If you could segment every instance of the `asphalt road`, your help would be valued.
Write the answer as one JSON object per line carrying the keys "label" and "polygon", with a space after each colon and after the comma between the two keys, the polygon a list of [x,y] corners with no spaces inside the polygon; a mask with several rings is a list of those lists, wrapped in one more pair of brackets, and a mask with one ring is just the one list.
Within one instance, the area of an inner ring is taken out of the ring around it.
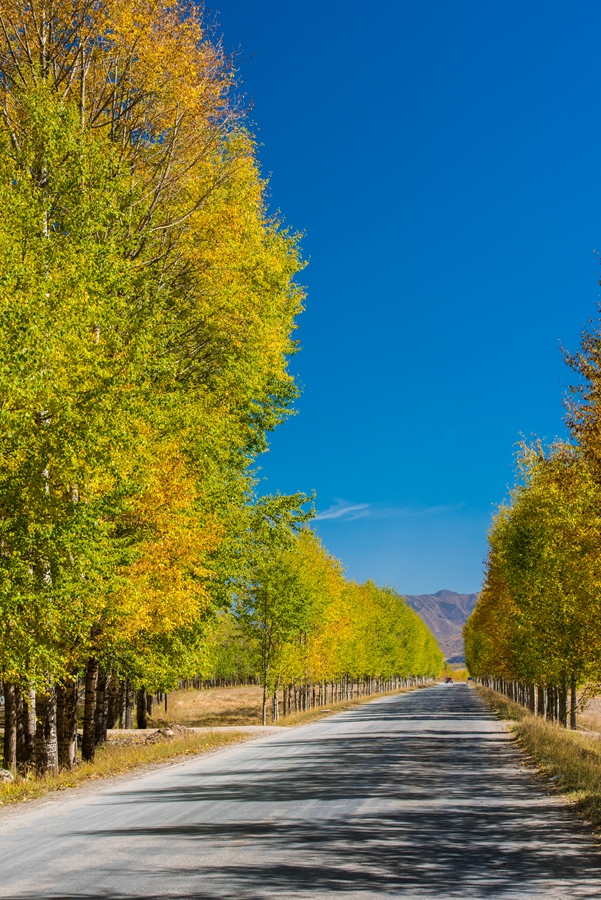
{"label": "asphalt road", "polygon": [[570,811],[525,764],[503,728],[466,685],[455,684],[384,699],[329,718],[102,787],[94,793],[72,794],[0,816],[0,898],[97,900],[101,898],[170,898],[252,900],[282,898],[365,900],[369,898],[595,898],[601,898],[601,851]]}

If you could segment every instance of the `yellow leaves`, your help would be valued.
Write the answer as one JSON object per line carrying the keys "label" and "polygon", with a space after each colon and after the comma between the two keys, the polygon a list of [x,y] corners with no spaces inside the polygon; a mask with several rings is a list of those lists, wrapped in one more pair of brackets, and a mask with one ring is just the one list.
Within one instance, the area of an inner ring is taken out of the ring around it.
{"label": "yellow leaves", "polygon": [[228,180],[193,217],[186,253],[196,280],[198,303],[195,312],[205,318],[223,344],[224,350],[231,349],[254,386],[257,380],[272,377],[287,379],[286,355],[290,350],[290,334],[294,317],[301,309],[301,294],[291,295],[291,278],[299,263],[293,241],[268,227],[263,215],[261,191],[254,163],[251,157],[237,161]]}
{"label": "yellow leaves", "polygon": [[390,589],[379,587],[372,582],[358,584],[344,580],[340,564],[325,551],[311,531],[302,532],[290,553],[294,555],[295,564],[304,574],[310,599],[303,624],[287,638],[280,650],[276,676],[283,683],[306,680],[312,682],[339,677],[343,675],[437,674],[442,663],[442,655],[432,634],[400,596]]}
{"label": "yellow leaves", "polygon": [[137,558],[123,573],[125,586],[120,596],[116,613],[121,634],[133,639],[137,634],[146,632],[165,633],[194,624],[205,613],[211,601],[207,585],[214,574],[208,561],[222,538],[223,529],[212,515],[201,518],[197,506],[198,494],[194,479],[187,469],[177,444],[163,445],[160,459],[156,459],[152,468],[147,474],[147,486],[132,507],[131,516],[146,535],[137,548]]}
{"label": "yellow leaves", "polygon": [[[105,28],[110,37],[106,50],[100,48],[97,77],[106,78],[111,71],[116,71],[122,85],[131,77],[131,87],[143,91],[148,100],[145,106],[145,112],[152,108],[154,116],[147,119],[156,135],[164,128],[170,128],[177,119],[183,119],[179,126],[189,130],[194,126],[200,132],[208,119],[224,107],[224,95],[231,84],[231,76],[218,49],[205,40],[198,8],[191,4],[137,0],[122,0],[118,3],[104,4]],[[132,75],[127,74],[127,64],[135,59]],[[150,107],[154,97],[161,97],[161,103]]]}
{"label": "yellow leaves", "polygon": [[[103,624],[103,641],[134,645],[203,624],[216,580],[222,597],[228,589],[223,546],[238,548],[252,482],[249,464],[292,401],[295,387],[286,368],[295,318],[303,299],[293,280],[300,267],[297,241],[267,217],[253,139],[236,124],[238,113],[231,101],[232,69],[220,45],[207,40],[197,3],[166,0],[58,0],[46,5],[42,31],[36,4],[0,0],[3,119],[0,123],[0,268],[2,325],[0,389],[3,412],[2,461],[5,473],[18,474],[67,547],[55,565],[101,572],[93,616],[81,626]],[[317,593],[334,589],[337,576],[315,564]],[[78,610],[79,581],[74,579],[61,609]],[[80,531],[70,531],[75,484],[82,514]],[[22,515],[25,491],[19,484],[13,502]],[[40,410],[51,425],[40,428]],[[231,550],[232,567],[242,568]]]}

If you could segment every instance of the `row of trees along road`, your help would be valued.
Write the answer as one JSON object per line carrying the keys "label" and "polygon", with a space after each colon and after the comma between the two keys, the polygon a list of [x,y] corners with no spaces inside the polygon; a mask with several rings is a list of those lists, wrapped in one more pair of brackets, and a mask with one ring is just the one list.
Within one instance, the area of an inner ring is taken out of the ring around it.
{"label": "row of trees along road", "polygon": [[0,0],[0,208],[0,673],[6,699],[4,754],[6,767],[34,765],[40,774],[77,764],[77,686],[85,688],[82,756],[89,761],[121,708],[125,719],[134,692],[143,713],[145,692],[163,692],[209,667],[214,640],[233,604],[247,619],[272,553],[285,555],[308,516],[306,496],[256,498],[251,463],[266,446],[266,434],[286,418],[298,391],[288,370],[295,320],[304,299],[294,279],[301,267],[297,238],[267,213],[253,138],[245,126],[231,60],[205,27],[197,4],[183,0]]}
{"label": "row of trees along road", "polygon": [[281,701],[284,714],[297,711],[436,677],[441,669],[443,658],[435,638],[419,617],[396,592],[389,588],[381,588],[372,582],[361,585],[345,580],[339,562],[329,555],[313,532],[305,528],[296,535],[284,535],[268,526],[261,531],[268,551],[257,555],[249,577],[228,613],[222,615],[209,648],[211,677],[230,679],[258,672],[263,690],[263,723],[267,722],[267,703],[271,702],[272,720],[278,721]]}
{"label": "row of trees along road", "polygon": [[475,610],[465,626],[466,657],[470,672],[488,685],[550,720],[576,728],[578,688],[584,687],[582,702],[599,690],[601,668],[601,337],[598,329],[585,333],[580,352],[566,358],[579,380],[569,395],[567,422],[574,439],[573,444],[557,443],[546,449],[540,444],[522,445],[518,456],[518,479],[508,503],[499,508],[489,533],[489,551],[485,584]]}

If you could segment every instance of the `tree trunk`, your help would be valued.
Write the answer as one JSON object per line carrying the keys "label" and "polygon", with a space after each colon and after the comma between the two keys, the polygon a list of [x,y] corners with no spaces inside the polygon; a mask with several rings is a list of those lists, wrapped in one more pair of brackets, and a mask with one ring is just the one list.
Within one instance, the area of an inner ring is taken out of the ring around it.
{"label": "tree trunk", "polygon": [[548,716],[548,706],[549,700],[548,689],[546,685],[542,689],[541,717],[547,720]]}
{"label": "tree trunk", "polygon": [[96,747],[106,744],[106,739],[108,708],[108,700],[107,685],[108,679],[106,674],[99,674],[97,682],[96,697],[96,703],[94,717],[94,741]]}
{"label": "tree trunk", "polygon": [[263,686],[262,705],[262,725],[267,725],[267,685],[265,681]]}
{"label": "tree trunk", "polygon": [[120,713],[120,708],[122,704],[121,692],[122,688],[122,683],[113,675],[109,678],[108,691],[107,715],[106,724],[107,729],[113,729],[117,727]]}
{"label": "tree trunk", "polygon": [[147,700],[146,689],[143,685],[137,692],[137,696],[136,725],[138,729],[147,729]]}
{"label": "tree trunk", "polygon": [[98,674],[99,667],[98,660],[93,657],[89,657],[86,669],[82,749],[82,759],[85,761],[93,761],[95,754],[95,716]]}
{"label": "tree trunk", "polygon": [[58,757],[56,711],[56,691],[54,685],[48,685],[44,693],[39,693],[36,698],[36,716],[37,720],[36,735],[36,772],[38,776],[51,775],[58,775],[59,768]]}
{"label": "tree trunk", "polygon": [[577,688],[575,676],[572,674],[570,684],[570,729],[575,730],[577,729]]}
{"label": "tree trunk", "polygon": [[57,741],[57,748],[59,764],[59,769],[64,768],[64,743],[65,735],[68,731],[65,720],[66,718],[66,692],[64,684],[57,684],[55,689],[56,691],[56,719]]}
{"label": "tree trunk", "polygon": [[562,727],[567,728],[568,724],[568,690],[567,679],[563,675],[560,689],[559,702],[559,719]]}
{"label": "tree trunk", "polygon": [[558,689],[554,684],[551,688],[551,721],[557,722],[559,717],[559,710]]}
{"label": "tree trunk", "polygon": [[16,699],[17,737],[16,753],[17,755],[17,769],[21,772],[25,773],[29,760],[28,752],[27,715],[27,708],[21,691],[17,691]]}
{"label": "tree trunk", "polygon": [[129,682],[127,681],[122,682],[121,691],[120,725],[120,728],[127,729],[127,719],[129,695]]}
{"label": "tree trunk", "polygon": [[133,729],[133,692],[129,683],[130,682],[126,682],[125,691],[124,716],[124,729]]}
{"label": "tree trunk", "polygon": [[549,684],[546,689],[546,719],[549,721],[553,721],[553,716],[554,698],[553,687]]}
{"label": "tree trunk", "polygon": [[72,770],[77,767],[77,712],[78,684],[77,675],[71,680],[67,680],[57,688],[57,716],[58,750],[59,767],[63,769]]}
{"label": "tree trunk", "polygon": [[544,687],[541,685],[537,685],[536,688],[537,695],[536,710],[536,714],[539,716],[544,716]]}
{"label": "tree trunk", "polygon": [[36,714],[36,692],[31,686],[27,694],[24,714],[24,718],[26,734],[26,741],[27,753],[26,762],[30,765],[35,765],[36,741],[36,731],[37,727]]}
{"label": "tree trunk", "polygon": [[17,689],[15,685],[4,682],[4,689],[5,704],[4,709],[4,744],[3,748],[4,762],[4,768],[15,774],[17,767]]}

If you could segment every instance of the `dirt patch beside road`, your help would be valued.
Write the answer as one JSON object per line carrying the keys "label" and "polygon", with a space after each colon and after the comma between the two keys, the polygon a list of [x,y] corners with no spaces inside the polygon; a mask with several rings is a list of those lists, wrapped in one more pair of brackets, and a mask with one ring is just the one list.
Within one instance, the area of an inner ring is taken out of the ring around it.
{"label": "dirt patch beside road", "polygon": [[[199,691],[194,689],[176,691],[169,694],[167,718],[169,722],[190,727],[196,727],[224,725],[234,726],[243,725],[261,725],[261,715],[262,688],[258,686],[236,686],[238,687],[214,688]],[[161,711],[157,710],[156,721],[162,721]]]}

